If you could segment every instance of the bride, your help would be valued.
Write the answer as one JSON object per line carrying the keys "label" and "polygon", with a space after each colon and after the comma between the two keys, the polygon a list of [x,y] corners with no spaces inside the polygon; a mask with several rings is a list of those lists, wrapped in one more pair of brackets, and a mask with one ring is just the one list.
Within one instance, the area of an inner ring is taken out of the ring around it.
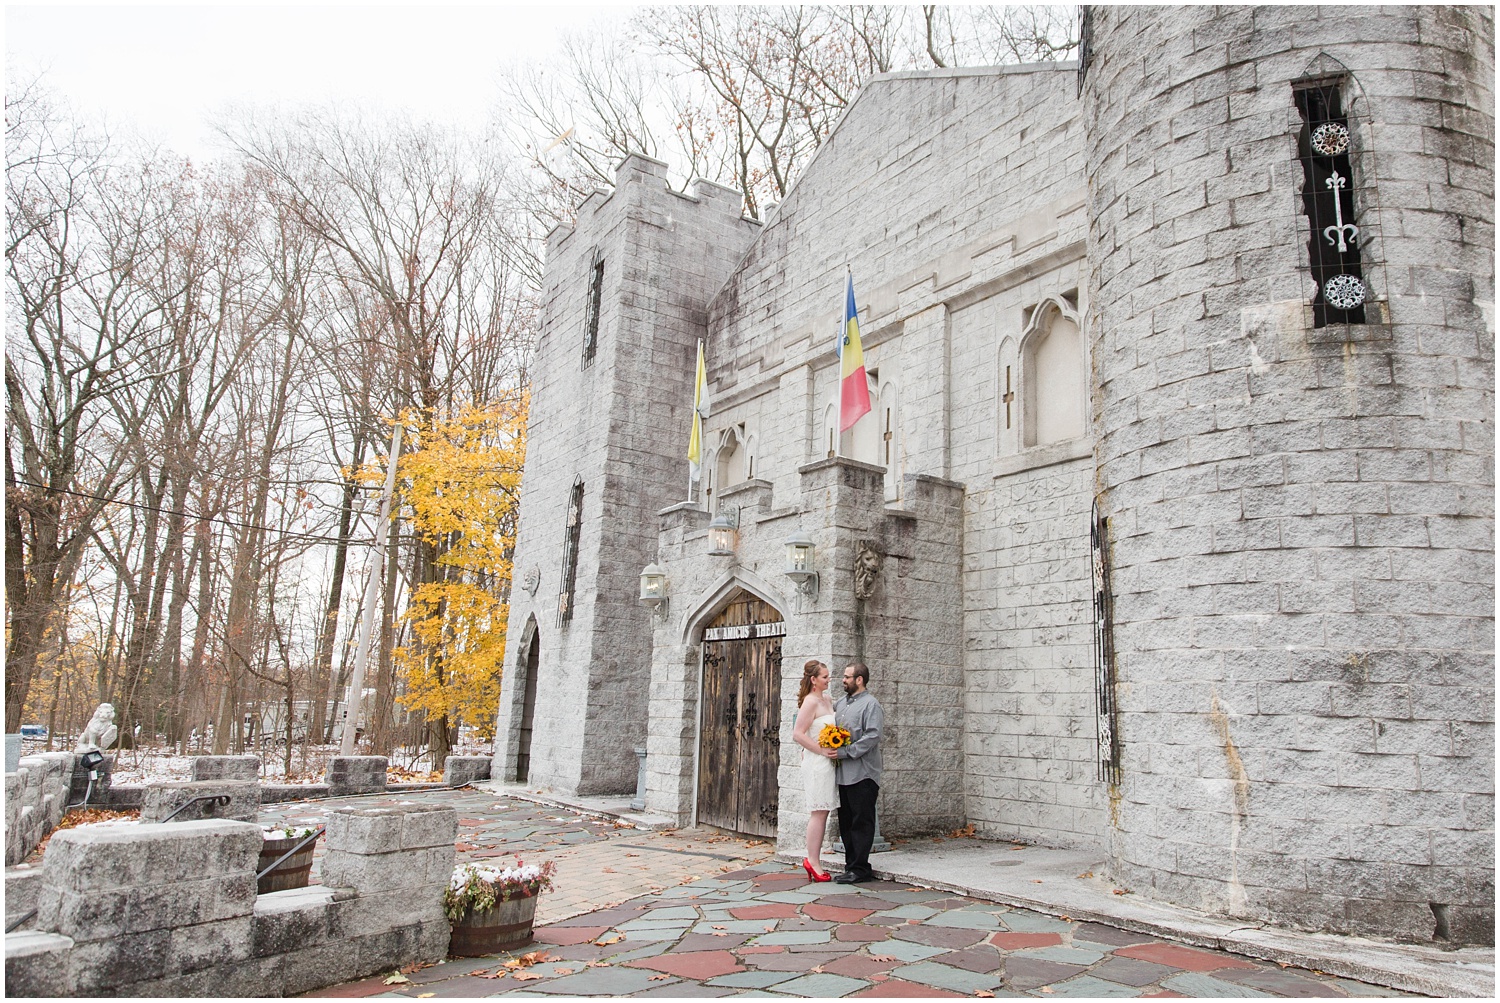
{"label": "bride", "polygon": [[824,839],[829,812],[839,807],[835,775],[836,751],[818,746],[817,737],[824,725],[835,723],[834,709],[827,692],[830,678],[828,665],[816,660],[810,660],[805,664],[798,695],[799,708],[792,737],[802,748],[802,769],[809,820],[806,840],[807,855],[802,862],[810,880],[820,882],[831,881],[831,876],[821,870],[820,853]]}

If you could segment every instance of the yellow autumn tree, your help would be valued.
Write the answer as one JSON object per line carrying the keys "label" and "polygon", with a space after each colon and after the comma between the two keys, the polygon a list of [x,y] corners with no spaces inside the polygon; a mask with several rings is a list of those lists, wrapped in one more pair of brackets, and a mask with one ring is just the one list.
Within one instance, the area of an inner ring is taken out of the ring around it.
{"label": "yellow autumn tree", "polygon": [[404,691],[397,699],[410,710],[425,712],[435,763],[440,767],[459,725],[473,725],[486,740],[493,736],[494,710],[499,696],[520,483],[524,457],[527,396],[520,392],[513,398],[482,407],[468,406],[450,417],[426,415],[418,423],[416,448],[402,455],[397,466],[402,500],[409,512],[418,543],[431,557],[424,580],[413,588],[403,619],[410,629],[408,642],[392,652]]}

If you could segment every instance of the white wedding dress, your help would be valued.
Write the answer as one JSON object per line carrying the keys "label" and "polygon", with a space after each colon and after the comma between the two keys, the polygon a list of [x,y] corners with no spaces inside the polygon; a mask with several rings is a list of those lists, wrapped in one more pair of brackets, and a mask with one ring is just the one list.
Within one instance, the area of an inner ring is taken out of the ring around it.
{"label": "white wedding dress", "polygon": [[[807,811],[837,810],[839,803],[836,785],[835,760],[802,748],[802,769]],[[809,735],[815,741],[824,726],[835,723],[835,715],[830,713],[816,718],[810,726]]]}

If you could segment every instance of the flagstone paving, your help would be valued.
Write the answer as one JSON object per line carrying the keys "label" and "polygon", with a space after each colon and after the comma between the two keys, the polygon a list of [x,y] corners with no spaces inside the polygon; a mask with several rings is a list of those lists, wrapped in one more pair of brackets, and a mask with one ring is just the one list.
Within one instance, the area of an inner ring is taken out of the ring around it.
{"label": "flagstone paving", "polygon": [[[529,863],[553,862],[558,868],[554,888],[538,904],[538,923],[550,923],[709,875],[769,858],[773,848],[763,841],[741,839],[709,831],[656,831],[635,829],[631,824],[557,805],[539,803],[468,788],[281,803],[263,806],[258,816],[261,825],[324,825],[334,810],[343,807],[371,808],[419,804],[440,804],[458,812],[457,859],[461,862],[504,862],[517,857]],[[326,840],[316,842],[311,884],[320,883],[320,868]],[[674,940],[684,931],[673,928],[669,936]],[[683,925],[698,921],[695,912]],[[666,931],[672,924],[652,923]]]}
{"label": "flagstone paving", "polygon": [[769,860],[724,873],[706,875],[623,904],[536,928],[537,943],[510,955],[450,961],[412,973],[409,984],[370,979],[308,995],[437,998],[489,996],[543,997],[647,997],[916,998],[1049,996],[1083,998],[1403,996],[1393,990],[1208,949],[1189,947],[1103,926],[968,899],[946,892],[878,881],[856,886],[807,883],[801,873]]}

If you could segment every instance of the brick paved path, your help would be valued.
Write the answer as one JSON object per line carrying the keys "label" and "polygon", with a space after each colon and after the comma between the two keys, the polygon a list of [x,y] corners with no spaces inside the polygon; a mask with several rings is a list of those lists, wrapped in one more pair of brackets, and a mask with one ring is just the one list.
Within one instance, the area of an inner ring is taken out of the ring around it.
{"label": "brick paved path", "polygon": [[[1152,937],[887,882],[851,886],[807,883],[801,872],[767,860],[538,928],[536,944],[514,955],[452,961],[410,973],[405,985],[372,978],[309,995],[438,998],[495,996],[854,997],[1052,996],[1057,997],[1324,997],[1404,995],[1391,990],[1215,951],[1185,947]],[[503,964],[517,955],[543,950],[547,957],[519,969]]]}

